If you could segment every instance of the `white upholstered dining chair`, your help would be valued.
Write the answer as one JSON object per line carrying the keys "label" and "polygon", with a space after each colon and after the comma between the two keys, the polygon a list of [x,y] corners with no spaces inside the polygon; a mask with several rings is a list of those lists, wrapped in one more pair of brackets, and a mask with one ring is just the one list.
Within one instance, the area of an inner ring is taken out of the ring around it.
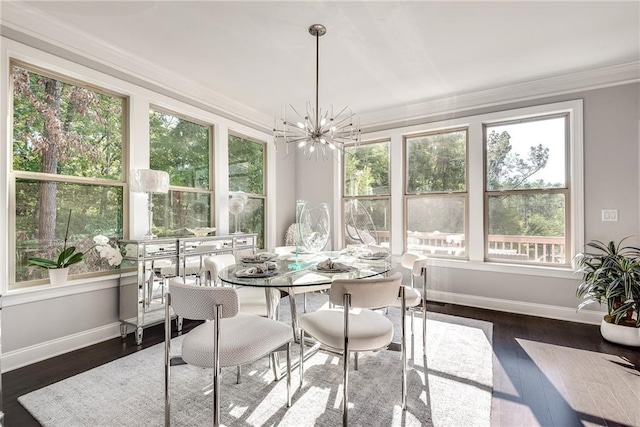
{"label": "white upholstered dining chair", "polygon": [[238,294],[234,288],[222,287],[198,286],[185,284],[182,278],[174,278],[169,281],[169,291],[166,295],[165,326],[165,427],[170,426],[170,404],[171,366],[175,357],[171,358],[171,308],[176,315],[189,319],[206,321],[186,334],[183,340],[180,359],[186,363],[205,368],[213,368],[213,425],[220,426],[220,396],[219,377],[221,368],[251,363],[271,353],[286,350],[287,354],[287,406],[291,406],[291,343],[293,339],[290,327],[283,323],[255,315],[239,313]]}
{"label": "white upholstered dining chair", "polygon": [[[412,337],[414,333],[414,312],[418,309],[422,309],[423,354],[426,354],[426,271],[428,259],[425,255],[407,252],[402,255],[400,263],[402,267],[409,270],[410,276],[410,287],[405,287],[405,305],[411,314],[411,321],[410,325]],[[419,290],[416,286],[415,277],[421,277],[423,280],[423,285]],[[401,303],[399,299],[391,306],[396,307],[400,307]]]}
{"label": "white upholstered dining chair", "polygon": [[[404,289],[401,272],[388,277],[383,277],[356,279],[335,279],[332,283],[330,291],[330,300],[333,304],[343,306],[339,308],[321,310],[300,316],[299,324],[301,331],[300,384],[302,388],[304,369],[303,365],[305,334],[312,335],[320,344],[343,353],[343,426],[348,425],[348,393],[350,356],[351,352],[377,351],[386,348],[392,341],[394,332],[393,323],[382,314],[370,309],[392,305],[400,296],[402,312],[404,313]],[[402,335],[401,349],[402,377],[402,409],[406,410],[406,350],[405,329],[406,322],[404,314],[401,321]]]}
{"label": "white upholstered dining chair", "polygon": [[[250,313],[265,317],[269,317],[265,291],[264,288],[254,287],[243,287],[237,288],[240,305],[240,311],[244,313]],[[223,269],[236,263],[236,257],[232,254],[221,254],[204,258],[204,266],[205,280],[207,284],[219,285],[219,272]],[[279,300],[281,296],[279,289],[272,289],[271,291],[277,294],[272,296]],[[274,313],[274,318],[277,318],[277,313]]]}

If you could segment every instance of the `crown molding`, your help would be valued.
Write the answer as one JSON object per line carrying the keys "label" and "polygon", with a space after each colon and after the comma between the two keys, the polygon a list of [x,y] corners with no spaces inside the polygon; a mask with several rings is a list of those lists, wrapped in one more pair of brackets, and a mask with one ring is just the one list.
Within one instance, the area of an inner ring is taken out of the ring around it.
{"label": "crown molding", "polygon": [[92,34],[82,31],[51,18],[26,2],[2,2],[0,20],[2,35],[29,46],[60,55],[69,60],[94,68],[98,65],[97,70],[129,82],[183,101],[202,107],[215,114],[261,131],[271,132],[273,117],[232,99],[190,79],[181,74],[175,73],[108,43]]}
{"label": "crown molding", "polygon": [[455,95],[413,104],[405,105],[359,114],[363,128],[379,130],[404,122],[473,109],[490,107],[498,105],[596,89],[632,83],[640,81],[640,61],[632,62],[541,79],[474,92]]}

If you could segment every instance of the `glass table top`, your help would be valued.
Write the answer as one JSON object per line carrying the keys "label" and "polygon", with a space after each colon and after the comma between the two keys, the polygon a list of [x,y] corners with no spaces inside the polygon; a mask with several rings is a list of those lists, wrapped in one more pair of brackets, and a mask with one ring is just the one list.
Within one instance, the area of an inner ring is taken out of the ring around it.
{"label": "glass table top", "polygon": [[313,254],[293,254],[282,255],[269,262],[271,269],[264,268],[264,264],[248,263],[240,262],[224,269],[219,274],[219,279],[223,282],[233,285],[260,287],[289,287],[314,286],[331,283],[334,278],[364,278],[386,273],[393,267],[391,255],[381,259],[367,259],[339,252],[321,252]]}

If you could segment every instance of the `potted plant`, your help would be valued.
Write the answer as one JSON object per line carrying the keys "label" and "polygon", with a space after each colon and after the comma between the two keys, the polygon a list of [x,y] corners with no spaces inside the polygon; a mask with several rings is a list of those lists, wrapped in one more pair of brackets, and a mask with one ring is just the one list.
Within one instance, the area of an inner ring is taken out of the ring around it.
{"label": "potted plant", "polygon": [[63,284],[67,281],[69,266],[81,262],[83,259],[84,254],[81,252],[76,252],[76,247],[74,246],[67,247],[68,234],[71,215],[71,211],[70,209],[66,228],[63,248],[56,259],[51,259],[36,257],[32,257],[28,258],[28,265],[41,267],[47,269],[49,274],[50,282],[53,285]]}
{"label": "potted plant", "polygon": [[617,243],[611,240],[607,245],[597,240],[591,241],[586,245],[599,251],[595,253],[586,252],[577,256],[578,271],[584,273],[583,282],[578,286],[576,296],[585,300],[578,306],[578,310],[594,302],[607,304],[607,313],[601,323],[601,332],[604,338],[609,341],[625,345],[640,346],[640,248],[622,245],[626,238]]}

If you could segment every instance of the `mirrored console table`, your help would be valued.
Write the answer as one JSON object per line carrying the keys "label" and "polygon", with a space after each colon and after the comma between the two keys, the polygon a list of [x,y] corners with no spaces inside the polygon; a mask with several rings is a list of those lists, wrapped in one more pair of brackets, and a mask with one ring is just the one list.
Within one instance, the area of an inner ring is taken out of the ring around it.
{"label": "mirrored console table", "polygon": [[[257,234],[251,234],[235,234],[223,236],[192,237],[160,239],[132,240],[124,240],[119,243],[125,252],[120,268],[119,307],[120,330],[122,338],[127,337],[130,325],[135,332],[136,344],[142,344],[143,328],[164,322],[164,295],[169,278],[182,276],[186,282],[204,284],[203,270],[205,257],[225,253],[232,253],[236,256],[239,251],[250,251],[255,253],[257,246]],[[177,328],[182,329],[180,323]]]}

